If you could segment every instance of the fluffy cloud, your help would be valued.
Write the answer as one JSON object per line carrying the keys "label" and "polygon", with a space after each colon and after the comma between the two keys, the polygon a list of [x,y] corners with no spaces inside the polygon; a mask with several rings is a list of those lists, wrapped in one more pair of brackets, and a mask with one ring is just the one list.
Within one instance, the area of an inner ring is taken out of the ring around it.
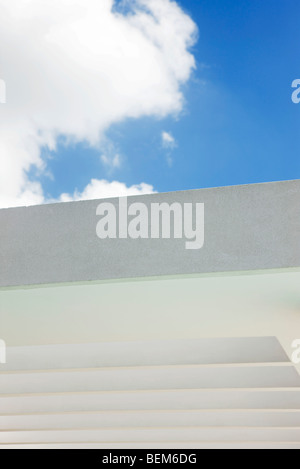
{"label": "fluffy cloud", "polygon": [[91,200],[101,198],[109,198],[117,196],[129,196],[145,194],[150,194],[155,192],[153,186],[144,183],[128,187],[123,183],[117,181],[109,182],[105,180],[99,180],[93,179],[89,185],[85,188],[83,192],[74,191],[74,194],[62,194],[59,201],[65,202],[83,200]]}
{"label": "fluffy cloud", "polygon": [[[107,129],[114,123],[130,118],[149,116],[163,117],[180,111],[183,105],[182,84],[188,80],[195,65],[194,58],[189,50],[195,39],[196,27],[192,20],[180,8],[176,2],[169,0],[128,0],[126,14],[118,11],[114,0],[0,0],[0,78],[5,80],[7,91],[7,103],[0,106],[0,207],[41,203],[46,201],[39,181],[32,182],[27,174],[33,166],[41,172],[47,169],[40,153],[43,146],[55,151],[58,137],[63,136],[72,143],[87,141],[91,146],[100,148]],[[80,196],[87,197],[91,190],[95,196],[105,193],[110,184],[104,181],[92,182]],[[127,186],[111,183],[110,190],[123,190]],[[137,191],[143,191],[143,185],[135,186]]]}

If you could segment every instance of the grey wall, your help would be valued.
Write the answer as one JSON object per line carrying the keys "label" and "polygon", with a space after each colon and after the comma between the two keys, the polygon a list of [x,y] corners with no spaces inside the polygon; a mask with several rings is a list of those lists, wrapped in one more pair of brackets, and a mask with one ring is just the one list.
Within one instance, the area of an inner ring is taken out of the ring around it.
{"label": "grey wall", "polygon": [[[164,275],[203,273],[300,267],[300,181],[284,182],[189,191],[128,198],[128,202],[143,202],[149,206],[153,202],[205,202],[205,246],[200,250],[189,251],[185,249],[185,240],[148,240],[114,239],[100,240],[96,235],[96,225],[99,219],[96,215],[96,208],[101,201],[89,201],[0,210],[0,287],[44,284]],[[118,199],[110,199],[114,204],[118,204]]]}

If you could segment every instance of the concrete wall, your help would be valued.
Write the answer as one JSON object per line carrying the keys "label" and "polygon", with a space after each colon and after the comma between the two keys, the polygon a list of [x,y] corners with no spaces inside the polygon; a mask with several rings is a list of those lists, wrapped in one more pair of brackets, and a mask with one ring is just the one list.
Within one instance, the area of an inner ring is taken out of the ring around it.
{"label": "concrete wall", "polygon": [[[0,287],[33,285],[57,283],[94,281],[98,280],[184,274],[188,274],[300,267],[300,181],[283,182],[178,192],[128,198],[128,203],[143,202],[149,207],[152,202],[205,203],[205,244],[201,250],[185,250],[185,239],[157,240],[108,239],[100,240],[96,234],[96,226],[99,219],[95,213],[100,201],[89,201],[0,210]],[[118,199],[110,199],[113,204],[118,205]]]}

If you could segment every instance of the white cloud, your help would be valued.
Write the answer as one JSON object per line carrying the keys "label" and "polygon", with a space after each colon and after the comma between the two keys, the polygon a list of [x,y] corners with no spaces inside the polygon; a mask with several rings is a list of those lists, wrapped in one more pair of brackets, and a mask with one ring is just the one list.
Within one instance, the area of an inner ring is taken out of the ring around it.
{"label": "white cloud", "polygon": [[114,156],[110,157],[104,154],[102,155],[101,156],[101,160],[103,164],[111,170],[115,169],[119,169],[121,166],[121,158],[119,154],[115,154]]}
{"label": "white cloud", "polygon": [[172,151],[177,147],[177,143],[175,139],[171,133],[164,131],[163,131],[161,135],[162,142],[162,146],[166,151],[167,149],[166,156],[166,160],[170,168],[173,164]]}
{"label": "white cloud", "polygon": [[57,138],[63,136],[73,143],[86,141],[93,147],[101,149],[101,143],[105,138],[105,132],[112,124],[130,118],[149,116],[163,117],[171,113],[180,113],[184,101],[180,86],[188,80],[196,62],[189,51],[195,37],[196,26],[173,0],[131,0],[126,3],[131,7],[131,12],[125,16],[113,10],[114,0],[0,0],[0,78],[5,80],[7,104],[0,104],[0,207],[41,203],[45,201],[43,190],[38,181],[31,183],[27,173],[33,166],[42,171],[47,170],[41,157],[41,149],[45,146],[55,151]]}
{"label": "white cloud", "polygon": [[63,202],[75,201],[82,200],[91,200],[96,199],[116,197],[138,195],[155,193],[154,188],[150,185],[143,183],[129,187],[128,187],[123,183],[117,181],[109,182],[105,180],[99,180],[93,179],[89,185],[85,188],[83,192],[75,191],[73,195],[67,194],[62,194],[59,200]]}
{"label": "white cloud", "polygon": [[162,144],[164,148],[168,149],[172,149],[176,147],[177,145],[176,141],[172,134],[167,132],[163,131],[161,136],[162,140]]}
{"label": "white cloud", "polygon": [[101,142],[101,149],[102,155],[101,153],[100,159],[107,172],[110,173],[114,172],[114,170],[119,169],[121,168],[123,160],[118,149],[116,147],[114,143],[110,140],[106,138],[103,138]]}

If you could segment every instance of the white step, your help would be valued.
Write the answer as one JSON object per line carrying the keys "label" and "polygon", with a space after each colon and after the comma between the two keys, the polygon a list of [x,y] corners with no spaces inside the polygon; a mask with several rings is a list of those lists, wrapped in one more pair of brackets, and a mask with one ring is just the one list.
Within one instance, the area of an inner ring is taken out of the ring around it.
{"label": "white step", "polygon": [[291,388],[300,387],[300,376],[292,366],[238,367],[209,367],[194,366],[190,367],[180,367],[114,368],[91,371],[53,372],[0,374],[0,395],[35,393],[88,392],[99,391],[158,390],[178,389],[255,388]]}
{"label": "white step", "polygon": [[34,415],[0,416],[0,431],[53,430],[59,430],[112,428],[149,427],[266,427],[300,427],[300,411],[296,412],[237,411],[144,411],[128,412],[124,411],[122,412],[105,412],[50,414]]}
{"label": "white step", "polygon": [[276,337],[263,337],[259,338],[228,338],[185,340],[148,341],[104,343],[96,344],[9,347],[7,351],[7,365],[1,365],[0,371],[19,371],[75,369],[114,367],[185,365],[223,364],[270,363],[284,363],[289,361],[288,357]]}
{"label": "white step", "polygon": [[148,428],[126,429],[104,429],[94,430],[38,431],[12,432],[0,432],[0,444],[20,444],[59,443],[102,443],[157,442],[165,443],[172,442],[247,442],[277,442],[300,443],[300,428],[278,428],[204,428],[194,427],[192,428]]}

